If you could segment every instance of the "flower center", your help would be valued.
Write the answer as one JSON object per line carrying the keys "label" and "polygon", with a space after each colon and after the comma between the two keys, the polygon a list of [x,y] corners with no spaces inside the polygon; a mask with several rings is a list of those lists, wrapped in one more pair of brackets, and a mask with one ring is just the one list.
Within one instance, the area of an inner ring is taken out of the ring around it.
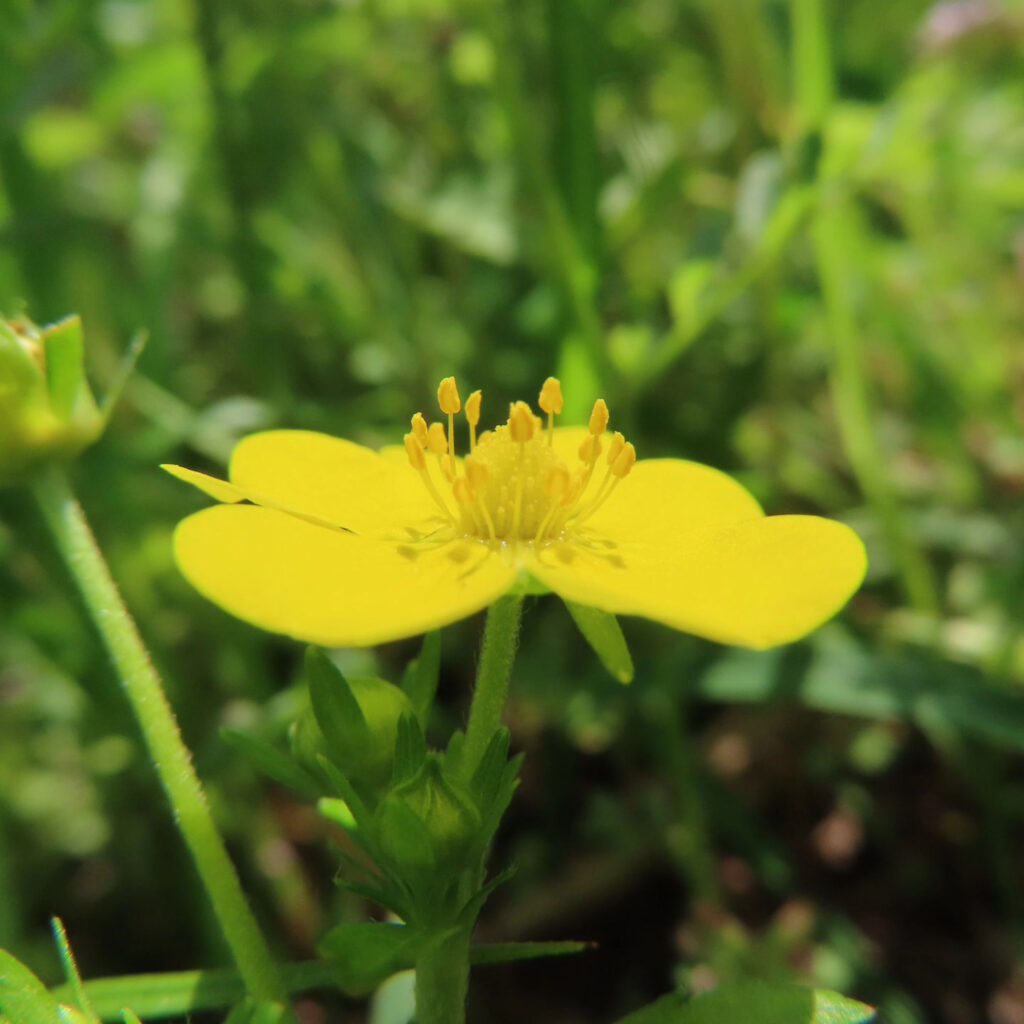
{"label": "flower center", "polygon": [[[437,393],[441,411],[448,416],[448,427],[439,422],[428,425],[421,412],[412,416],[412,430],[403,438],[411,465],[419,472],[430,495],[452,526],[462,535],[494,543],[543,543],[561,539],[578,527],[603,504],[636,462],[635,448],[616,431],[605,447],[602,441],[610,417],[603,398],[594,403],[586,436],[571,467],[565,463],[553,445],[554,416],[562,411],[563,401],[559,380],[548,377],[540,393],[538,405],[547,416],[547,426],[524,401],[512,403],[507,423],[477,436],[482,392],[476,391],[464,403],[470,434],[470,452],[459,465],[454,453],[454,416],[463,409],[455,381],[451,376],[442,381]],[[433,455],[449,488],[438,488],[427,468],[427,459]],[[604,473],[595,472],[603,454]]]}

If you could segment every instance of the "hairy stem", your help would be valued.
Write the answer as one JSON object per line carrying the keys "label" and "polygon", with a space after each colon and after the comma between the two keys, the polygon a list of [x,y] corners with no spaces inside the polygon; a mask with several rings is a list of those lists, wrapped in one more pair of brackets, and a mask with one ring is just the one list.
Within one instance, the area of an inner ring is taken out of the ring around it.
{"label": "hairy stem", "polygon": [[495,602],[488,610],[482,648],[461,761],[464,776],[470,777],[478,766],[496,730],[500,727],[518,640],[523,597],[508,595]]}
{"label": "hairy stem", "polygon": [[286,1003],[286,992],[219,834],[170,705],[135,624],[123,602],[81,508],[75,498],[63,469],[51,468],[43,471],[33,482],[33,490],[59,550],[79,588],[87,608],[109,652],[140,727],[151,758],[172,807],[176,822],[190,851],[248,992],[257,1000]]}

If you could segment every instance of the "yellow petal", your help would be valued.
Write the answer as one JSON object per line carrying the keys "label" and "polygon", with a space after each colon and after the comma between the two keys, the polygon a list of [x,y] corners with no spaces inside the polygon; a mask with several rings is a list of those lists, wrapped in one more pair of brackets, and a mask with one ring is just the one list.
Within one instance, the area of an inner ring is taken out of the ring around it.
{"label": "yellow petal", "polygon": [[326,646],[367,646],[432,630],[486,607],[511,586],[517,573],[504,560],[476,541],[458,540],[442,544],[404,544],[372,539],[315,525],[280,512],[256,506],[220,505],[196,513],[180,523],[175,534],[175,554],[182,572],[202,594],[236,616],[262,628]]}
{"label": "yellow petal", "polygon": [[419,527],[438,514],[421,480],[413,470],[358,444],[315,432],[289,430],[256,433],[243,439],[232,453],[229,474],[232,485],[261,496],[255,500],[371,536],[401,534],[405,527]]}
{"label": "yellow petal", "polygon": [[[641,537],[647,538],[652,542],[669,541],[683,533],[715,525],[721,525],[764,516],[760,506],[751,494],[735,480],[717,469],[691,461],[676,459],[650,459],[638,462],[627,476],[618,483],[610,498],[586,522],[587,527],[599,535]],[[604,476],[603,465],[594,477]]]}
{"label": "yellow petal", "polygon": [[162,464],[161,468],[178,479],[194,486],[204,493],[218,501],[228,503],[235,503],[250,500],[250,495],[238,487],[217,478],[187,468],[169,464]]}
{"label": "yellow petal", "polygon": [[854,532],[838,522],[811,516],[781,516],[752,519],[653,538],[639,521],[632,536],[626,532],[601,539],[596,534],[584,543],[565,542],[542,549],[530,571],[563,597],[615,613],[643,616],[722,643],[764,648],[795,641],[834,615],[861,582],[867,565],[863,545]]}

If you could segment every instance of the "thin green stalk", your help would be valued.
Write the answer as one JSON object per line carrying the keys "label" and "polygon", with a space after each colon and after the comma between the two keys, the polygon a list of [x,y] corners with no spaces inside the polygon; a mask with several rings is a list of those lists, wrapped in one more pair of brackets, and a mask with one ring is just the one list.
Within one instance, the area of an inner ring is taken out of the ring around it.
{"label": "thin green stalk", "polygon": [[173,808],[175,819],[190,851],[248,992],[257,1000],[286,1003],[286,992],[220,837],[171,708],[138,631],[122,599],[63,470],[53,466],[41,472],[33,481],[33,490],[62,555],[83,596],[87,608],[111,656],[138,721],[154,765]]}
{"label": "thin green stalk", "polygon": [[416,1024],[464,1024],[466,999],[468,995],[470,938],[469,929],[460,929],[444,935],[439,941],[427,944],[417,958],[415,968]]}
{"label": "thin green stalk", "polygon": [[900,577],[904,593],[912,607],[930,616],[936,615],[940,604],[930,564],[913,539],[892,486],[876,430],[877,421],[851,287],[857,273],[857,254],[863,251],[861,230],[849,201],[842,194],[824,195],[813,228],[816,263],[833,350],[831,383],[841,437],[859,485],[875,509]]}
{"label": "thin green stalk", "polygon": [[464,776],[471,776],[479,764],[493,735],[500,726],[517,645],[523,598],[517,595],[508,595],[501,598],[490,607],[487,614],[483,643],[461,761]]}

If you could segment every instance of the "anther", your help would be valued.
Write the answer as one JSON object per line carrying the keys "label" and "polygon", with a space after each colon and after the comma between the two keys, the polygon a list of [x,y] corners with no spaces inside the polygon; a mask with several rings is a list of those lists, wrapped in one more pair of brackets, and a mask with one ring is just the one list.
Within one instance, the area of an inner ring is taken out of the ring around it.
{"label": "anther", "polygon": [[460,504],[468,505],[474,503],[476,496],[474,489],[468,480],[463,477],[457,477],[453,483],[453,492],[456,499]]}
{"label": "anther", "polygon": [[433,454],[442,456],[448,453],[448,441],[444,427],[440,422],[436,422],[430,425],[427,434],[426,446]]}
{"label": "anther", "polygon": [[441,381],[437,392],[438,402],[442,412],[450,416],[459,413],[462,407],[455,379],[452,375]]}
{"label": "anther", "polygon": [[621,432],[616,431],[611,440],[606,458],[608,465],[612,466],[626,444],[624,436]]}
{"label": "anther", "polygon": [[548,440],[549,445],[553,444],[553,432],[554,416],[562,412],[564,404],[560,382],[557,378],[548,377],[542,386],[538,401],[541,410],[547,414]]}
{"label": "anther", "polygon": [[591,435],[597,436],[603,433],[607,428],[610,416],[605,399],[598,399],[595,403],[588,424],[588,429]]}
{"label": "anther", "polygon": [[599,438],[595,433],[590,433],[582,443],[578,451],[579,458],[591,468],[596,461],[601,451],[601,444]]}
{"label": "anther", "polygon": [[550,497],[561,497],[569,489],[570,483],[570,475],[568,470],[562,465],[555,465],[549,472],[545,481],[545,493]]}
{"label": "anther", "polygon": [[470,456],[465,459],[464,466],[469,483],[475,488],[482,488],[487,482],[489,475],[487,467],[477,458]]}
{"label": "anther", "polygon": [[406,452],[412,467],[417,470],[423,470],[426,466],[426,462],[423,447],[415,433],[409,432],[404,437],[404,443]]}
{"label": "anther", "polygon": [[611,470],[612,474],[620,479],[628,475],[636,460],[636,452],[633,443],[626,442],[611,466]]}
{"label": "anther", "polygon": [[427,446],[428,430],[426,421],[422,413],[418,412],[413,415],[411,422],[412,431],[422,448]]}
{"label": "anther", "polygon": [[510,406],[510,413],[508,422],[509,436],[514,442],[526,442],[532,439],[535,429],[535,418],[528,404],[522,401],[517,401]]}
{"label": "anther", "polygon": [[470,431],[470,451],[475,449],[477,442],[476,429],[480,419],[480,412],[481,408],[482,394],[480,390],[475,390],[467,399],[465,405],[465,413]]}

